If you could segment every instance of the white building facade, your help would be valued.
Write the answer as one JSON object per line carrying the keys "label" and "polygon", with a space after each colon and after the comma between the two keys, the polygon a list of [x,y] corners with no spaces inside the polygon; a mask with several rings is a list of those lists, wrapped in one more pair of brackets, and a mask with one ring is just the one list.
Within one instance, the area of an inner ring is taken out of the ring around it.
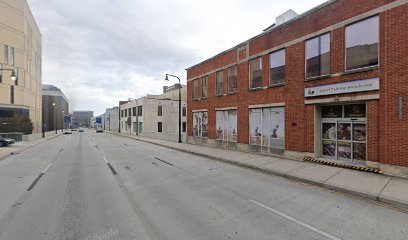
{"label": "white building facade", "polygon": [[[120,120],[120,132],[145,137],[155,138],[172,141],[178,141],[179,137],[179,90],[175,89],[159,95],[148,95],[138,99],[130,100],[126,103],[121,104],[119,108]],[[181,107],[180,111],[181,119],[181,133],[182,141],[186,143],[186,132],[187,126],[186,115],[187,111],[186,94],[186,88],[184,85],[181,89]]]}
{"label": "white building facade", "polygon": [[112,108],[107,108],[105,113],[101,115],[102,121],[102,126],[104,130],[112,131],[115,132],[119,132],[119,107],[114,107]]}

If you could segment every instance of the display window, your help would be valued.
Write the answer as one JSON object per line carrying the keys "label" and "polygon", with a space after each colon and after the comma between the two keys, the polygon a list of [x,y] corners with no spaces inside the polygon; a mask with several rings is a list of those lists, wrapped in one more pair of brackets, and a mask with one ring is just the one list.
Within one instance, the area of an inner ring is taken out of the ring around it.
{"label": "display window", "polygon": [[237,110],[226,110],[224,111],[216,111],[216,139],[219,140],[231,142],[237,142]]}
{"label": "display window", "polygon": [[280,149],[284,149],[285,144],[284,139],[285,131],[284,133],[285,123],[285,116],[283,107],[278,107],[274,108],[266,108],[250,109],[250,137],[249,141],[250,145],[257,145],[267,147]]}

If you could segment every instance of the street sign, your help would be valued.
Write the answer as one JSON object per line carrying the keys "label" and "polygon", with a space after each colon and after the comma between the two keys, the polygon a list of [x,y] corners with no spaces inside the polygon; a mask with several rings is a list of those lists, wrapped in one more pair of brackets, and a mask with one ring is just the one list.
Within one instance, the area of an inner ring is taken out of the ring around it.
{"label": "street sign", "polygon": [[97,117],[95,120],[97,124],[102,124],[102,118],[101,117]]}
{"label": "street sign", "polygon": [[67,115],[65,115],[64,118],[64,123],[66,124],[71,123],[71,116]]}

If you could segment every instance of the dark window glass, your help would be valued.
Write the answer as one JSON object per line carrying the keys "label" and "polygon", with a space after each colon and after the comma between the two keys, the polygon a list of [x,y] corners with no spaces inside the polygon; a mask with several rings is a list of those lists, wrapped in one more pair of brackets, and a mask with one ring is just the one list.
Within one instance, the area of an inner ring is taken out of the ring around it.
{"label": "dark window glass", "polygon": [[250,82],[250,88],[257,88],[262,87],[262,60],[261,58],[257,58],[255,59],[254,59],[249,62]]}
{"label": "dark window glass", "polygon": [[199,92],[198,83],[198,79],[194,80],[193,81],[193,99],[195,99],[199,98]]}
{"label": "dark window glass", "polygon": [[136,107],[134,107],[132,108],[133,116],[136,116]]}
{"label": "dark window glass", "polygon": [[345,109],[345,117],[348,118],[365,118],[366,116],[366,105],[364,104],[352,104],[350,105],[344,105]]}
{"label": "dark window glass", "polygon": [[182,112],[182,116],[186,116],[186,107],[183,107]]}
{"label": "dark window glass", "polygon": [[131,108],[129,108],[128,111],[128,115],[131,116]]}
{"label": "dark window glass", "polygon": [[[3,72],[4,71],[0,70],[0,83],[2,83]],[[4,68],[3,67],[2,63],[1,65],[0,63],[0,69]]]}
{"label": "dark window glass", "polygon": [[318,76],[326,75],[330,73],[330,34],[329,33],[322,35],[309,40],[306,43],[306,78],[310,78]]}
{"label": "dark window glass", "polygon": [[224,94],[223,81],[223,71],[220,71],[216,73],[216,95],[220,95]]}
{"label": "dark window glass", "polygon": [[162,116],[162,106],[159,105],[158,108],[158,116]]}
{"label": "dark window glass", "polygon": [[182,132],[186,132],[186,122],[183,122],[182,125]]}
{"label": "dark window glass", "polygon": [[232,66],[234,67],[230,67],[228,71],[228,92],[231,93],[237,92],[237,73],[237,66]]}
{"label": "dark window glass", "polygon": [[270,54],[269,58],[270,64],[270,85],[284,84],[285,80],[285,48],[281,50]]}
{"label": "dark window glass", "polygon": [[378,65],[379,41],[379,18],[380,17],[377,16],[355,23],[346,27],[346,70],[350,70]]}
{"label": "dark window glass", "polygon": [[125,111],[121,110],[121,117],[124,117],[124,112]]}
{"label": "dark window glass", "polygon": [[323,106],[321,107],[322,113],[322,118],[342,118],[342,105],[333,105],[331,106]]}
{"label": "dark window glass", "polygon": [[142,106],[138,106],[137,108],[139,109],[137,110],[138,114],[136,115],[141,116],[142,116]]}
{"label": "dark window glass", "polygon": [[9,60],[8,53],[8,47],[6,44],[4,47],[4,63],[7,64],[9,63],[8,58]]}
{"label": "dark window glass", "polygon": [[201,88],[202,86],[202,98],[207,98],[208,96],[208,76],[204,76],[206,77],[201,78],[201,84],[202,82]]}
{"label": "dark window glass", "polygon": [[158,132],[162,132],[162,122],[158,122]]}

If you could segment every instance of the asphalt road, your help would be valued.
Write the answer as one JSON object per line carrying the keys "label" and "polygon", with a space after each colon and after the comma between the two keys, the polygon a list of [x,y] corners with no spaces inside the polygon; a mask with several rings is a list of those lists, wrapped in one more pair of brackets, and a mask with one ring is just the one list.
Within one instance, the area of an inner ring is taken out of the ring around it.
{"label": "asphalt road", "polygon": [[408,214],[361,200],[315,188],[273,176],[214,161],[208,159],[105,133],[86,132],[82,133],[75,132],[71,135],[64,135],[31,148],[21,154],[7,158],[0,162],[0,240],[43,239],[97,240],[104,239],[154,239],[158,240],[207,239],[356,239],[408,239]]}

